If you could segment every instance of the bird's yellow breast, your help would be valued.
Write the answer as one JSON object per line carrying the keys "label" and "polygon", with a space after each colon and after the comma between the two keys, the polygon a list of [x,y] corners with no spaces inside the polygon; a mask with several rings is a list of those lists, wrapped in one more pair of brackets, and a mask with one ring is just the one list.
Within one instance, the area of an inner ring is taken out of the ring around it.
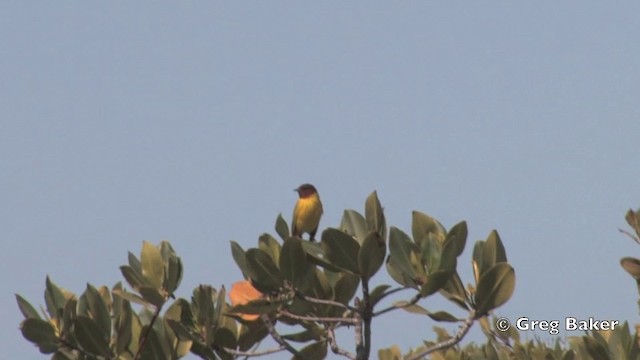
{"label": "bird's yellow breast", "polygon": [[309,232],[315,229],[318,225],[321,216],[323,212],[322,204],[317,194],[314,194],[306,198],[299,198],[294,209],[293,220],[295,223],[295,228],[302,232]]}

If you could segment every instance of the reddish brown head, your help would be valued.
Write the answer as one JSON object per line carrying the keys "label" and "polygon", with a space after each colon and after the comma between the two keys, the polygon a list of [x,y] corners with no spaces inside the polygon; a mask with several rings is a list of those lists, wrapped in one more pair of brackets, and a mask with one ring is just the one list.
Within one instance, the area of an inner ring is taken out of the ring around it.
{"label": "reddish brown head", "polygon": [[317,193],[317,192],[316,188],[312,185],[307,183],[302,185],[301,185],[296,189],[293,191],[297,191],[300,198],[306,198],[312,196],[312,195]]}

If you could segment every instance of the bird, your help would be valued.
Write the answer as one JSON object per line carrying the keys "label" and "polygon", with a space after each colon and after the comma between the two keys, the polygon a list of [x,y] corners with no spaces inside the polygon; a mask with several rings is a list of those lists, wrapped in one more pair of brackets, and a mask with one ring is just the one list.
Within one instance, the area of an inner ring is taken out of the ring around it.
{"label": "bird", "polygon": [[302,238],[303,233],[309,233],[309,241],[313,242],[319,225],[320,219],[323,213],[323,209],[321,201],[317,191],[315,187],[308,183],[306,183],[293,190],[298,193],[299,197],[294,208],[292,222],[292,236]]}

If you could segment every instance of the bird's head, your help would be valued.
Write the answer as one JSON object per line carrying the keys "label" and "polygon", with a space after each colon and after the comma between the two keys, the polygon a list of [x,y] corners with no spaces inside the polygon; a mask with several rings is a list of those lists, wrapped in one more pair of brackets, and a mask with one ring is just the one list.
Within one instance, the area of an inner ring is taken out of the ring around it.
{"label": "bird's head", "polygon": [[311,196],[317,193],[317,192],[316,188],[312,185],[308,183],[306,183],[301,185],[296,189],[294,189],[298,194],[300,198],[306,198]]}

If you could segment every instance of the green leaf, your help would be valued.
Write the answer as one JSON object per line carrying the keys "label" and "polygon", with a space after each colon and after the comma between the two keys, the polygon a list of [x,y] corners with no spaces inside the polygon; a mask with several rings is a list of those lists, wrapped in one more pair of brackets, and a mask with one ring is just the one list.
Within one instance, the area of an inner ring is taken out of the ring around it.
{"label": "green leaf", "polygon": [[428,270],[432,272],[438,269],[441,265],[441,261],[442,249],[443,245],[438,242],[434,237],[426,237],[422,242],[420,247],[421,255],[422,260]]}
{"label": "green leaf", "polygon": [[448,281],[445,284],[440,291],[447,299],[453,302],[462,308],[468,310],[467,302],[468,300],[466,291],[458,274],[455,272],[450,276]]}
{"label": "green leaf", "polygon": [[453,226],[447,234],[445,241],[445,247],[448,244],[453,247],[453,250],[456,257],[460,256],[464,250],[468,234],[467,223],[464,221],[462,221],[457,224]]}
{"label": "green leaf", "polygon": [[487,239],[484,246],[483,253],[483,262],[485,267],[489,268],[496,264],[503,262],[507,262],[506,252],[498,234],[496,230],[492,230]]}
{"label": "green leaf", "polygon": [[635,232],[639,239],[640,237],[640,210],[636,212],[632,211],[630,208],[626,214],[625,218],[627,222]]}
{"label": "green leaf", "polygon": [[216,293],[215,289],[208,285],[200,285],[193,290],[192,300],[194,312],[195,316],[196,314],[197,323],[201,325],[208,324],[214,325],[213,319],[214,309],[213,303],[213,299]]}
{"label": "green leaf", "polygon": [[303,241],[302,244],[304,250],[307,255],[307,260],[313,264],[334,272],[341,272],[342,270],[326,260],[326,255],[320,243],[313,242],[307,241]]}
{"label": "green leaf", "polygon": [[56,335],[54,327],[47,321],[37,318],[27,318],[20,325],[22,334],[24,338],[42,348],[50,348],[54,345],[57,349],[58,339]]}
{"label": "green leaf", "polygon": [[496,350],[491,342],[488,342],[482,346],[482,350],[486,359],[489,360],[498,360],[500,359]]}
{"label": "green leaf", "polygon": [[443,242],[446,235],[446,229],[435,219],[426,214],[416,211],[412,211],[412,233],[414,241],[419,245],[429,236],[433,236],[439,242]]}
{"label": "green leaf", "polygon": [[429,275],[425,284],[421,286],[420,293],[421,297],[426,297],[432,295],[443,287],[444,287],[447,282],[450,278],[452,273],[448,271],[443,270],[439,270]]}
{"label": "green leaf", "polygon": [[630,257],[625,257],[620,260],[620,263],[623,269],[629,273],[634,279],[639,280],[640,280],[640,260]]}
{"label": "green leaf", "polygon": [[292,334],[288,334],[281,336],[286,340],[303,343],[314,340],[319,340],[325,335],[325,331],[322,328],[315,326],[305,330],[304,331]]}
{"label": "green leaf", "polygon": [[161,241],[160,248],[163,261],[165,265],[165,277],[163,286],[170,295],[172,295],[178,287],[181,281],[183,273],[183,268],[181,260],[177,255],[168,241]]}
{"label": "green leaf", "polygon": [[343,272],[343,269],[339,268],[336,266],[321,258],[316,257],[308,253],[307,254],[307,258],[312,264],[320,267],[332,272],[338,273]]}
{"label": "green leaf", "polygon": [[439,270],[443,270],[447,272],[452,273],[456,271],[457,267],[457,259],[455,245],[453,242],[445,242],[443,247],[439,266]]}
{"label": "green leaf", "polygon": [[384,284],[382,285],[376,286],[370,293],[369,298],[370,296],[370,302],[372,307],[376,307],[374,306],[381,300],[389,294],[384,292],[392,286]]}
{"label": "green leaf", "polygon": [[395,227],[391,227],[389,238],[389,249],[390,255],[399,271],[415,281],[417,277],[416,271],[412,265],[412,259],[418,251],[418,247],[413,243],[405,233]]}
{"label": "green leaf", "polygon": [[475,298],[477,317],[484,316],[490,311],[500,306],[510,299],[515,287],[515,273],[513,268],[507,263],[501,262],[488,269],[480,278],[477,289],[475,294]]}
{"label": "green leaf", "polygon": [[147,306],[151,305],[148,301],[135,294],[124,291],[126,290],[120,289],[114,289],[112,290],[113,294],[117,295],[123,299],[140,305]]}
{"label": "green leaf", "polygon": [[173,331],[176,337],[181,340],[186,340],[197,341],[199,340],[195,335],[191,333],[187,327],[183,325],[180,321],[173,319],[164,317],[164,320],[169,328]]}
{"label": "green leaf", "polygon": [[316,279],[314,282],[314,286],[313,291],[314,297],[322,299],[331,299],[333,295],[332,285],[328,280],[328,274],[332,273],[329,271],[322,271],[316,268]]}
{"label": "green leaf", "polygon": [[167,292],[171,295],[173,295],[179,286],[181,282],[183,274],[183,267],[180,257],[168,259],[167,265],[166,278],[166,282],[165,287]]}
{"label": "green leaf", "polygon": [[358,259],[359,271],[363,278],[369,279],[379,270],[383,263],[386,255],[386,245],[384,241],[377,232],[371,232],[364,240],[358,254]]}
{"label": "green leaf", "polygon": [[148,302],[157,307],[162,307],[167,299],[156,288],[143,286],[138,289],[138,291],[144,300],[148,301]]}
{"label": "green leaf", "polygon": [[58,333],[69,334],[73,332],[72,330],[75,319],[77,317],[78,301],[72,298],[67,301],[63,310],[62,319],[61,323],[59,323],[58,328]]}
{"label": "green leaf", "polygon": [[108,339],[98,324],[90,318],[85,316],[80,315],[76,318],[75,325],[75,334],[78,341],[82,348],[91,353],[110,358],[111,354],[108,343]]}
{"label": "green leaf", "polygon": [[50,317],[54,319],[58,319],[62,314],[63,309],[66,301],[64,294],[50,279],[47,275],[46,280],[45,300],[47,311]]}
{"label": "green leaf", "polygon": [[411,278],[405,273],[401,271],[401,267],[397,264],[397,260],[389,255],[386,261],[386,268],[388,273],[393,280],[405,287],[409,287],[417,289],[418,287],[415,281]]}
{"label": "green leaf", "polygon": [[128,260],[129,266],[135,270],[136,272],[141,274],[142,272],[142,267],[140,262],[136,256],[133,253],[129,252],[128,253]]}
{"label": "green leaf", "polygon": [[[122,354],[129,346],[132,342],[133,334],[132,336],[133,316],[133,312],[130,305],[129,301],[124,301],[119,315],[115,320],[116,347],[116,355]],[[115,292],[115,288],[113,291]]]}
{"label": "green leaf", "polygon": [[472,260],[473,269],[474,273],[474,277],[477,283],[480,277],[490,266],[484,263],[484,251],[485,241],[477,241],[474,245]]}
{"label": "green leaf", "polygon": [[282,249],[279,259],[280,261],[280,269],[285,279],[289,280],[295,288],[304,293],[313,287],[313,281],[315,277],[315,268],[308,260],[302,244],[303,241],[297,237],[290,237],[285,240]]}
{"label": "green leaf", "polygon": [[263,293],[268,293],[276,291],[282,286],[284,279],[282,275],[270,256],[260,249],[252,248],[247,251],[246,254],[247,265],[252,275],[252,285],[258,290]]}
{"label": "green leaf", "polygon": [[173,355],[170,359],[176,358],[177,359],[185,357],[190,351],[194,340],[186,339],[182,339],[178,337],[170,326],[165,322],[164,326],[165,343],[171,347],[171,351]]}
{"label": "green leaf", "polygon": [[[140,359],[149,360],[170,360],[170,351],[168,345],[160,336],[158,332],[154,327],[148,334],[147,339],[141,351]],[[145,332],[147,331],[148,325],[144,326],[142,331]]]}
{"label": "green leaf", "polygon": [[25,318],[29,319],[27,318],[41,319],[40,315],[38,313],[35,309],[29,302],[19,295],[18,294],[14,294],[16,298],[19,308]]}
{"label": "green leaf", "polygon": [[83,295],[86,299],[88,309],[90,316],[95,322],[108,339],[111,337],[111,315],[106,303],[104,301],[102,297],[96,288],[87,283],[87,287]]}
{"label": "green leaf", "polygon": [[242,272],[245,279],[248,279],[252,277],[249,268],[246,263],[246,253],[243,249],[238,243],[234,241],[230,241],[231,246],[232,256],[239,268]]}
{"label": "green leaf", "polygon": [[[173,302],[170,307],[165,314],[165,318],[168,316],[173,319],[178,320],[185,326],[189,328],[196,328],[195,319],[191,307],[190,303],[186,300],[182,298],[179,298]],[[169,312],[172,308],[176,308],[179,315],[179,317],[172,317],[171,315],[176,313]]]}
{"label": "green leaf", "polygon": [[225,328],[219,328],[215,330],[214,341],[214,350],[219,357],[224,360],[230,360],[234,359],[234,356],[221,349],[226,348],[235,349],[237,345],[235,336],[229,329]]}
{"label": "green leaf", "polygon": [[303,241],[302,244],[304,250],[307,254],[317,258],[324,258],[325,254],[323,249],[321,245],[317,242]]}
{"label": "green leaf", "polygon": [[53,354],[51,358],[53,360],[71,360],[67,357],[60,359],[59,355],[57,354],[61,354],[60,349],[58,344],[56,344],[46,343],[39,346],[38,347],[39,352],[43,354]]}
{"label": "green leaf", "polygon": [[360,279],[358,276],[347,273],[343,273],[340,277],[336,282],[334,286],[334,300],[343,304],[347,305],[355,295],[357,291],[358,287],[360,283]]}
{"label": "green leaf", "polygon": [[603,344],[601,344],[596,340],[592,338],[587,336],[583,336],[582,338],[584,342],[586,350],[593,359],[604,360],[610,360],[611,358],[607,349]]}
{"label": "green leaf", "polygon": [[439,311],[434,313],[429,313],[428,316],[432,319],[439,322],[456,322],[461,321],[451,314],[445,311]]}
{"label": "green leaf", "polygon": [[564,355],[561,360],[575,360],[576,358],[576,356],[573,350],[568,350]]}
{"label": "green leaf", "polygon": [[295,356],[291,359],[296,360],[322,360],[326,358],[327,352],[327,345],[326,341],[320,341],[311,344],[303,348],[299,353],[300,354]]}
{"label": "green leaf", "polygon": [[380,238],[384,241],[386,240],[386,221],[384,216],[383,209],[377,196],[377,192],[373,191],[367,198],[365,204],[365,216],[369,231],[373,231],[377,233]]}
{"label": "green leaf", "polygon": [[269,255],[270,255],[272,259],[275,264],[279,264],[279,259],[280,255],[281,247],[277,240],[270,235],[265,233],[260,236],[258,242],[259,248]]}
{"label": "green leaf", "polygon": [[190,351],[194,354],[198,356],[202,359],[218,359],[211,348],[206,345],[206,344],[195,341],[192,344]]}
{"label": "green leaf", "polygon": [[359,213],[357,211],[348,209],[344,211],[341,223],[339,228],[354,238],[360,243],[361,243],[369,232],[365,218]]}
{"label": "green leaf", "polygon": [[394,345],[393,347],[378,350],[378,360],[401,360],[402,358],[402,354],[398,346]]}
{"label": "green leaf", "polygon": [[400,300],[402,301],[397,301],[392,304],[397,308],[399,308],[411,313],[422,315],[428,315],[431,313],[430,312],[421,306],[420,306],[416,304],[411,304],[404,300]]}
{"label": "green leaf", "polygon": [[137,272],[134,268],[129,266],[124,265],[120,267],[121,273],[129,285],[135,290],[136,290],[143,286],[148,286],[147,280],[143,278],[141,273]]}
{"label": "green leaf", "polygon": [[224,321],[222,316],[226,308],[225,295],[226,297],[226,290],[224,286],[222,286],[216,296],[216,301],[212,321],[213,319],[213,324],[218,325],[216,326],[221,327]]}
{"label": "green leaf", "polygon": [[246,324],[241,324],[239,331],[238,342],[238,346],[240,351],[246,351],[253,347],[257,343],[264,339],[268,334],[268,330],[265,325],[263,321],[256,321]]}
{"label": "green leaf", "polygon": [[288,225],[286,221],[282,216],[282,214],[279,214],[276,220],[275,226],[275,230],[276,232],[280,237],[283,241],[290,236],[289,226]]}
{"label": "green leaf", "polygon": [[332,264],[342,269],[350,272],[354,274],[359,274],[358,263],[358,255],[360,248],[358,242],[349,235],[337,229],[332,228],[328,228],[322,232],[321,243],[327,258]]}
{"label": "green leaf", "polygon": [[144,240],[141,252],[141,257],[142,275],[153,288],[161,290],[164,278],[164,266],[159,248]]}

